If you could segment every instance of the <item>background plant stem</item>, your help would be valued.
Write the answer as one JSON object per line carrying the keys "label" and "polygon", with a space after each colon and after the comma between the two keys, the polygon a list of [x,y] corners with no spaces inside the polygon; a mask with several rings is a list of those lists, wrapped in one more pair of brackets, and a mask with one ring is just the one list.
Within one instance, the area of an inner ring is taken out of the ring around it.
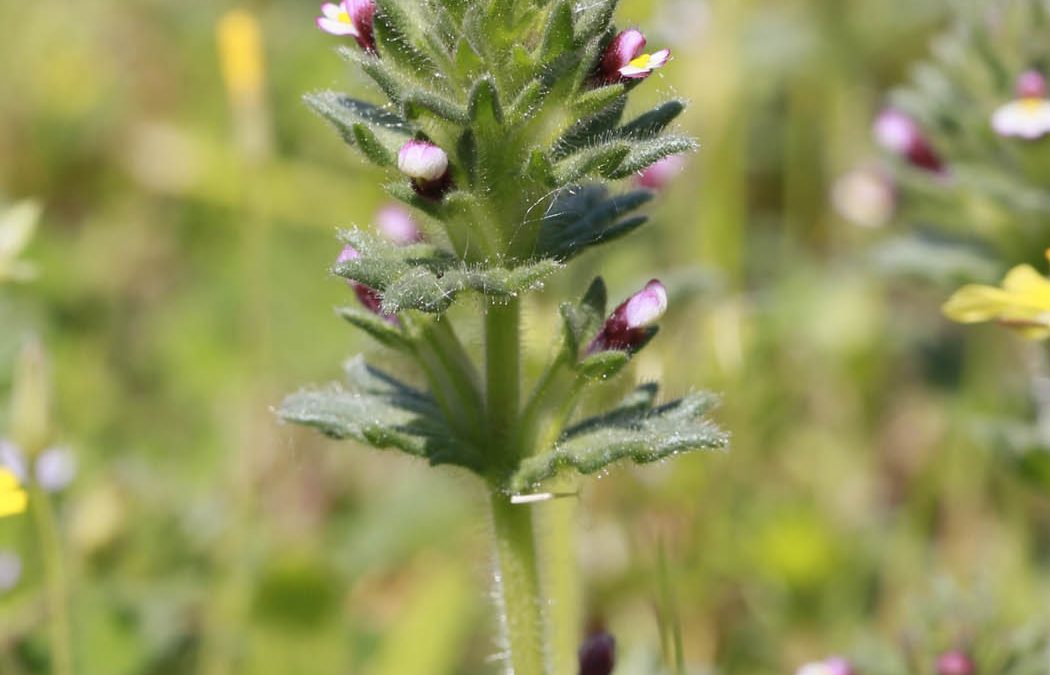
{"label": "background plant stem", "polygon": [[68,603],[68,594],[61,543],[54,512],[48,495],[36,486],[31,486],[30,503],[43,559],[47,599],[48,625],[53,675],[70,675],[74,674]]}

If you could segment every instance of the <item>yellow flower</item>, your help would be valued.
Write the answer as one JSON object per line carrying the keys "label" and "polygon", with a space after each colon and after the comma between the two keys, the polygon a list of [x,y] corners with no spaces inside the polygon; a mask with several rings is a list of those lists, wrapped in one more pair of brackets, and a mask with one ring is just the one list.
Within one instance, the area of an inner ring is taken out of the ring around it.
{"label": "yellow flower", "polygon": [[962,287],[946,302],[942,309],[948,318],[961,323],[974,323],[994,320],[1005,326],[1017,331],[1025,338],[1039,340],[1050,337],[1050,281],[1029,265],[1020,265],[1010,270],[1004,279],[1001,288],[975,284]]}
{"label": "yellow flower", "polygon": [[26,509],[27,501],[27,495],[25,491],[21,489],[14,474],[5,468],[0,468],[0,517],[17,514],[22,512]]}

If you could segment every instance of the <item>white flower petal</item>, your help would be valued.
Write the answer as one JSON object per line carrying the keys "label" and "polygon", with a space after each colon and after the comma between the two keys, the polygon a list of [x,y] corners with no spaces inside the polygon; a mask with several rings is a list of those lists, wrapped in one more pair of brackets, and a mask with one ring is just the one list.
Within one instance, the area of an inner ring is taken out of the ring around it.
{"label": "white flower petal", "polygon": [[321,30],[334,35],[343,36],[347,35],[357,37],[358,33],[357,29],[351,24],[333,20],[320,16],[317,20],[317,25]]}
{"label": "white flower petal", "polygon": [[1032,140],[1037,139],[1050,133],[1050,100],[1017,100],[1000,107],[993,115],[991,122],[992,128],[1000,135],[1006,137],[1017,137]]}
{"label": "white flower petal", "polygon": [[321,9],[323,16],[334,21],[339,21],[339,15],[345,11],[342,3],[323,3]]}

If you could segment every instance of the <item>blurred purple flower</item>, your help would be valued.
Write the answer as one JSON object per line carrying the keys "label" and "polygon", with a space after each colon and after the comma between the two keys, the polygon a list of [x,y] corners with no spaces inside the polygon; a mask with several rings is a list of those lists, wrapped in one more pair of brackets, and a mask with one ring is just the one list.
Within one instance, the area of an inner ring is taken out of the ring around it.
{"label": "blurred purple flower", "polygon": [[421,231],[411,214],[408,210],[398,205],[388,205],[380,210],[376,216],[376,224],[380,232],[390,241],[399,245],[407,245],[420,242],[424,239]]}
{"label": "blurred purple flower", "polygon": [[77,462],[75,454],[67,447],[53,447],[42,452],[35,461],[34,470],[36,480],[38,485],[47,492],[58,492],[66,488],[75,478],[77,471]]}
{"label": "blurred purple flower", "polygon": [[917,122],[899,110],[887,107],[878,116],[874,125],[874,135],[879,145],[889,152],[901,157],[917,168],[941,174],[944,170],[943,163],[925,137]]}
{"label": "blurred purple flower", "polygon": [[11,441],[4,439],[0,439],[0,467],[6,468],[18,479],[19,483],[24,484],[28,481],[29,473],[24,456],[19,448]]}
{"label": "blurred purple flower", "polygon": [[951,650],[938,657],[936,664],[936,669],[937,675],[973,675],[976,671],[974,664],[970,657],[964,652],[960,650]]}

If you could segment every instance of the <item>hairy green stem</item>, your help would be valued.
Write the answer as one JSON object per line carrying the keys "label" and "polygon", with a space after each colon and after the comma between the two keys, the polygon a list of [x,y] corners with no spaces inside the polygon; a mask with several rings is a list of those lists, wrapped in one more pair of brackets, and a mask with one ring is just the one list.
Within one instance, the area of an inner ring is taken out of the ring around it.
{"label": "hairy green stem", "polygon": [[520,303],[516,298],[505,303],[487,300],[485,322],[486,341],[485,348],[486,376],[486,412],[489,447],[504,460],[501,464],[515,465],[517,459],[513,442],[520,404]]}
{"label": "hairy green stem", "polygon": [[[576,519],[579,499],[570,497],[554,499],[537,506],[536,519],[539,525],[537,531],[540,556],[540,580],[550,601],[547,613],[547,631],[552,673],[574,673],[578,665],[577,654],[582,637],[583,623],[583,597],[575,553]],[[573,493],[577,488],[575,477],[563,475],[551,480],[544,488],[559,494]]]}
{"label": "hairy green stem", "polygon": [[506,672],[515,675],[543,675],[549,671],[546,666],[545,636],[543,621],[543,598],[537,564],[533,514],[530,506],[512,504],[506,495],[493,491],[491,499],[497,568],[496,587],[505,652]]}
{"label": "hairy green stem", "polygon": [[68,605],[68,592],[60,537],[54,512],[48,495],[37,486],[32,486],[30,502],[43,559],[48,615],[48,627],[52,664],[51,672],[55,675],[74,675],[71,632]]}
{"label": "hairy green stem", "polygon": [[[491,496],[496,562],[496,587],[508,672],[514,675],[543,675],[547,672],[543,614],[544,598],[540,582],[532,509],[528,506],[514,505],[496,486]],[[485,320],[486,340],[485,351],[486,373],[486,428],[491,452],[499,454],[501,465],[513,466],[516,462],[517,449],[514,443],[520,405],[520,305],[516,299],[505,304],[487,303]]]}

